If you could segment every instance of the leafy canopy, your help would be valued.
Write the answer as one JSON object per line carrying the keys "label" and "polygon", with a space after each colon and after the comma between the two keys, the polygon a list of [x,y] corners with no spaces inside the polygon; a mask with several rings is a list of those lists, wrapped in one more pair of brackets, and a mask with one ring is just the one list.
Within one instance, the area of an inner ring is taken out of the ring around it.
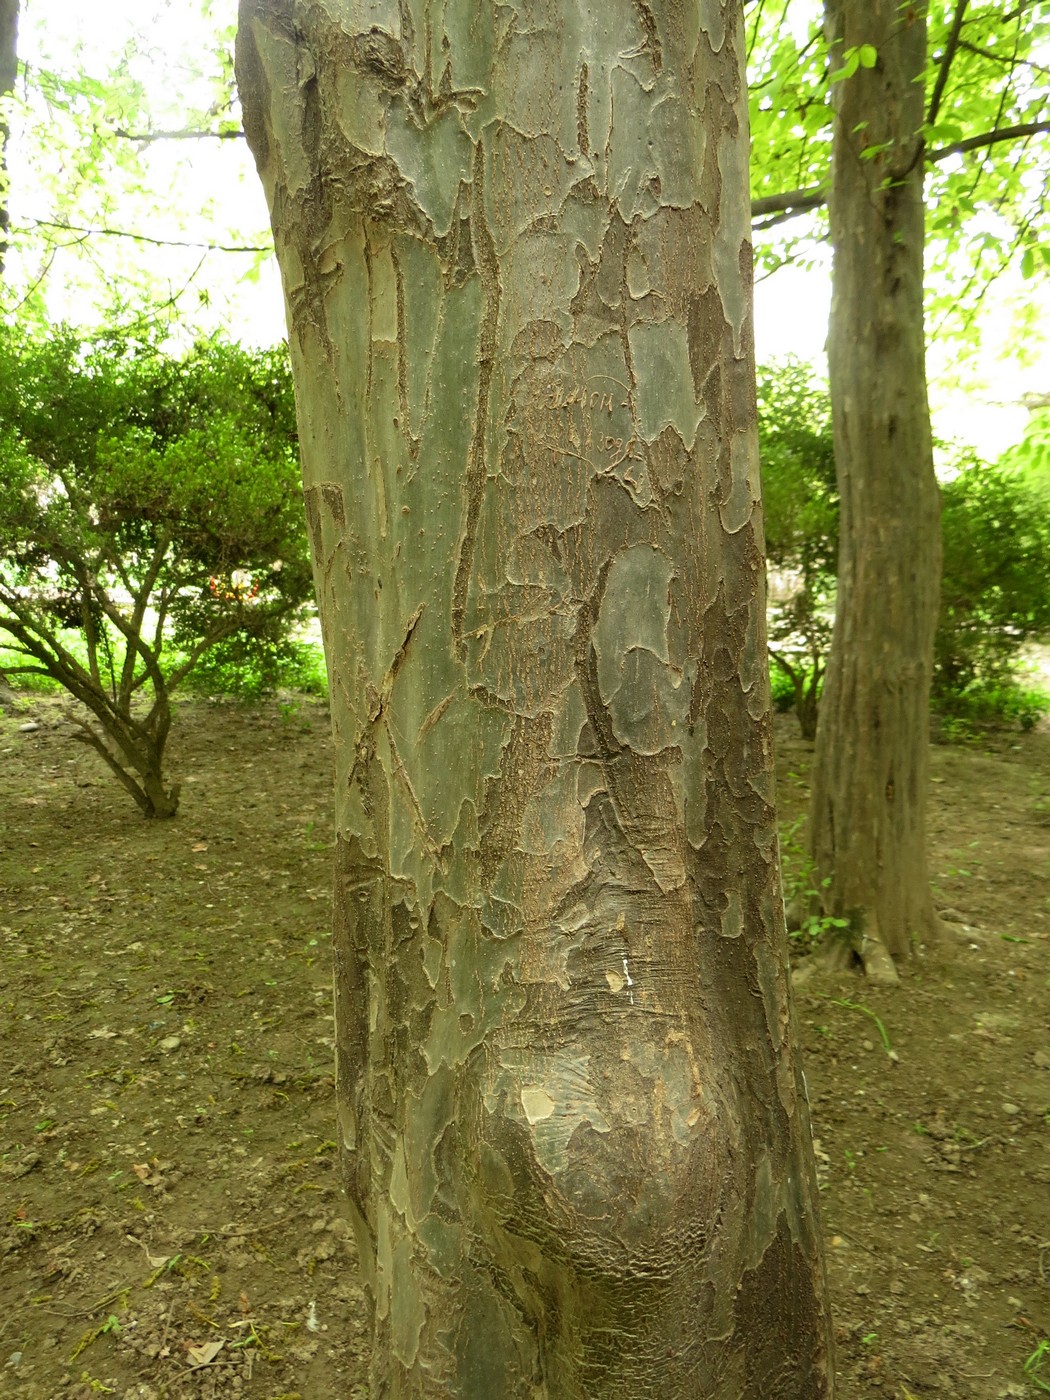
{"label": "leafy canopy", "polygon": [[[927,9],[926,121],[914,135],[914,149],[926,162],[928,304],[931,336],[967,335],[990,282],[1012,263],[1026,279],[1050,277],[1050,199],[1046,177],[1050,139],[1050,110],[1046,97],[1050,73],[1050,5],[1035,3],[969,3],[965,0],[932,0]],[[820,0],[754,0],[747,13],[752,139],[752,196],[756,213],[756,253],[760,273],[787,261],[813,262],[816,243],[826,237],[824,202],[830,182],[831,87],[878,63],[878,52],[868,43],[834,55],[827,54]],[[862,157],[884,167],[885,180],[894,180],[893,153],[861,145]],[[783,223],[797,212],[809,217]]]}

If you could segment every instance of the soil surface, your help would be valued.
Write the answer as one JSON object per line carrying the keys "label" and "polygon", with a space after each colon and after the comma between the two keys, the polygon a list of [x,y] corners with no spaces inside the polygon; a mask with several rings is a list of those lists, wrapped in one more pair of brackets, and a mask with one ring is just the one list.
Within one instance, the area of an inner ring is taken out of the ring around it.
{"label": "soil surface", "polygon": [[[178,708],[171,768],[183,778],[183,807],[176,821],[148,823],[73,735],[57,699],[5,695],[0,708],[0,1394],[13,1400],[231,1400],[346,1400],[367,1395],[364,1316],[351,1240],[338,1194],[335,1162],[330,979],[330,745],[325,708],[296,698],[254,707],[193,701]],[[837,1332],[840,1398],[994,1400],[1050,1393],[1050,732],[999,736],[981,747],[933,749],[932,866],[950,937],[894,989],[869,988],[857,974],[818,972],[796,992],[814,1122]],[[783,830],[804,810],[809,748],[788,716],[778,721]]]}

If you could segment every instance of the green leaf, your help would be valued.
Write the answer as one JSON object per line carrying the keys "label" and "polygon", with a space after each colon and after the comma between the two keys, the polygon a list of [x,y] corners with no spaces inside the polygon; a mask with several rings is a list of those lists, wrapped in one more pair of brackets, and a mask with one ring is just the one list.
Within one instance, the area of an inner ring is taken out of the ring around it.
{"label": "green leaf", "polygon": [[861,66],[867,69],[873,69],[876,65],[878,57],[877,49],[872,45],[867,44],[860,46],[858,52],[859,62]]}
{"label": "green leaf", "polygon": [[1033,247],[1027,246],[1022,255],[1020,266],[1021,275],[1026,280],[1031,279],[1035,272],[1036,251]]}
{"label": "green leaf", "polygon": [[927,139],[935,142],[939,145],[950,145],[962,140],[964,136],[964,129],[956,123],[947,122],[933,124],[927,128]]}

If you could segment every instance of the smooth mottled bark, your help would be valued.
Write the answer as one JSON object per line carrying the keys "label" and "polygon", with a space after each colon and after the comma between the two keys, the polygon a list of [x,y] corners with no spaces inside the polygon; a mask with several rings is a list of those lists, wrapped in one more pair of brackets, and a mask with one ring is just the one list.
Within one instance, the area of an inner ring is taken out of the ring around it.
{"label": "smooth mottled bark", "polygon": [[288,307],[309,520],[329,669],[337,752],[336,1006],[342,1159],[373,1321],[372,1396],[473,1400],[817,1400],[831,1394],[830,1340],[806,1110],[792,1036],[775,828],[755,422],[741,7],[737,0],[515,0],[498,7],[467,0],[242,0],[237,64],[247,132],[269,199]]}
{"label": "smooth mottled bark", "polygon": [[939,495],[934,473],[925,373],[923,301],[923,112],[926,6],[889,0],[827,0],[826,19],[833,68],[842,66],[844,51],[867,43],[877,49],[877,64],[833,85],[835,107],[831,227],[834,257],[832,310],[828,346],[836,464],[841,502],[837,609],[813,771],[810,841],[827,913],[849,920],[850,945],[871,977],[896,981],[895,959],[906,959],[936,932],[927,868],[925,816],[930,683],[939,586]]}
{"label": "smooth mottled bark", "polygon": [[[17,78],[17,37],[20,0],[0,0],[0,99],[14,90]],[[6,152],[9,129],[6,121],[0,114],[0,274],[3,270],[8,240],[7,236],[10,225]]]}

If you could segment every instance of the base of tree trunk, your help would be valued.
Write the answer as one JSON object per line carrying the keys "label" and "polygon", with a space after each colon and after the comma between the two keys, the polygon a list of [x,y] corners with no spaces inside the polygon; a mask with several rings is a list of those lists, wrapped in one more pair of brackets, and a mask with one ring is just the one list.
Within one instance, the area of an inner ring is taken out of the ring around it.
{"label": "base of tree trunk", "polygon": [[880,941],[870,937],[865,939],[859,955],[867,980],[876,985],[897,985],[900,980],[897,969],[892,957]]}

